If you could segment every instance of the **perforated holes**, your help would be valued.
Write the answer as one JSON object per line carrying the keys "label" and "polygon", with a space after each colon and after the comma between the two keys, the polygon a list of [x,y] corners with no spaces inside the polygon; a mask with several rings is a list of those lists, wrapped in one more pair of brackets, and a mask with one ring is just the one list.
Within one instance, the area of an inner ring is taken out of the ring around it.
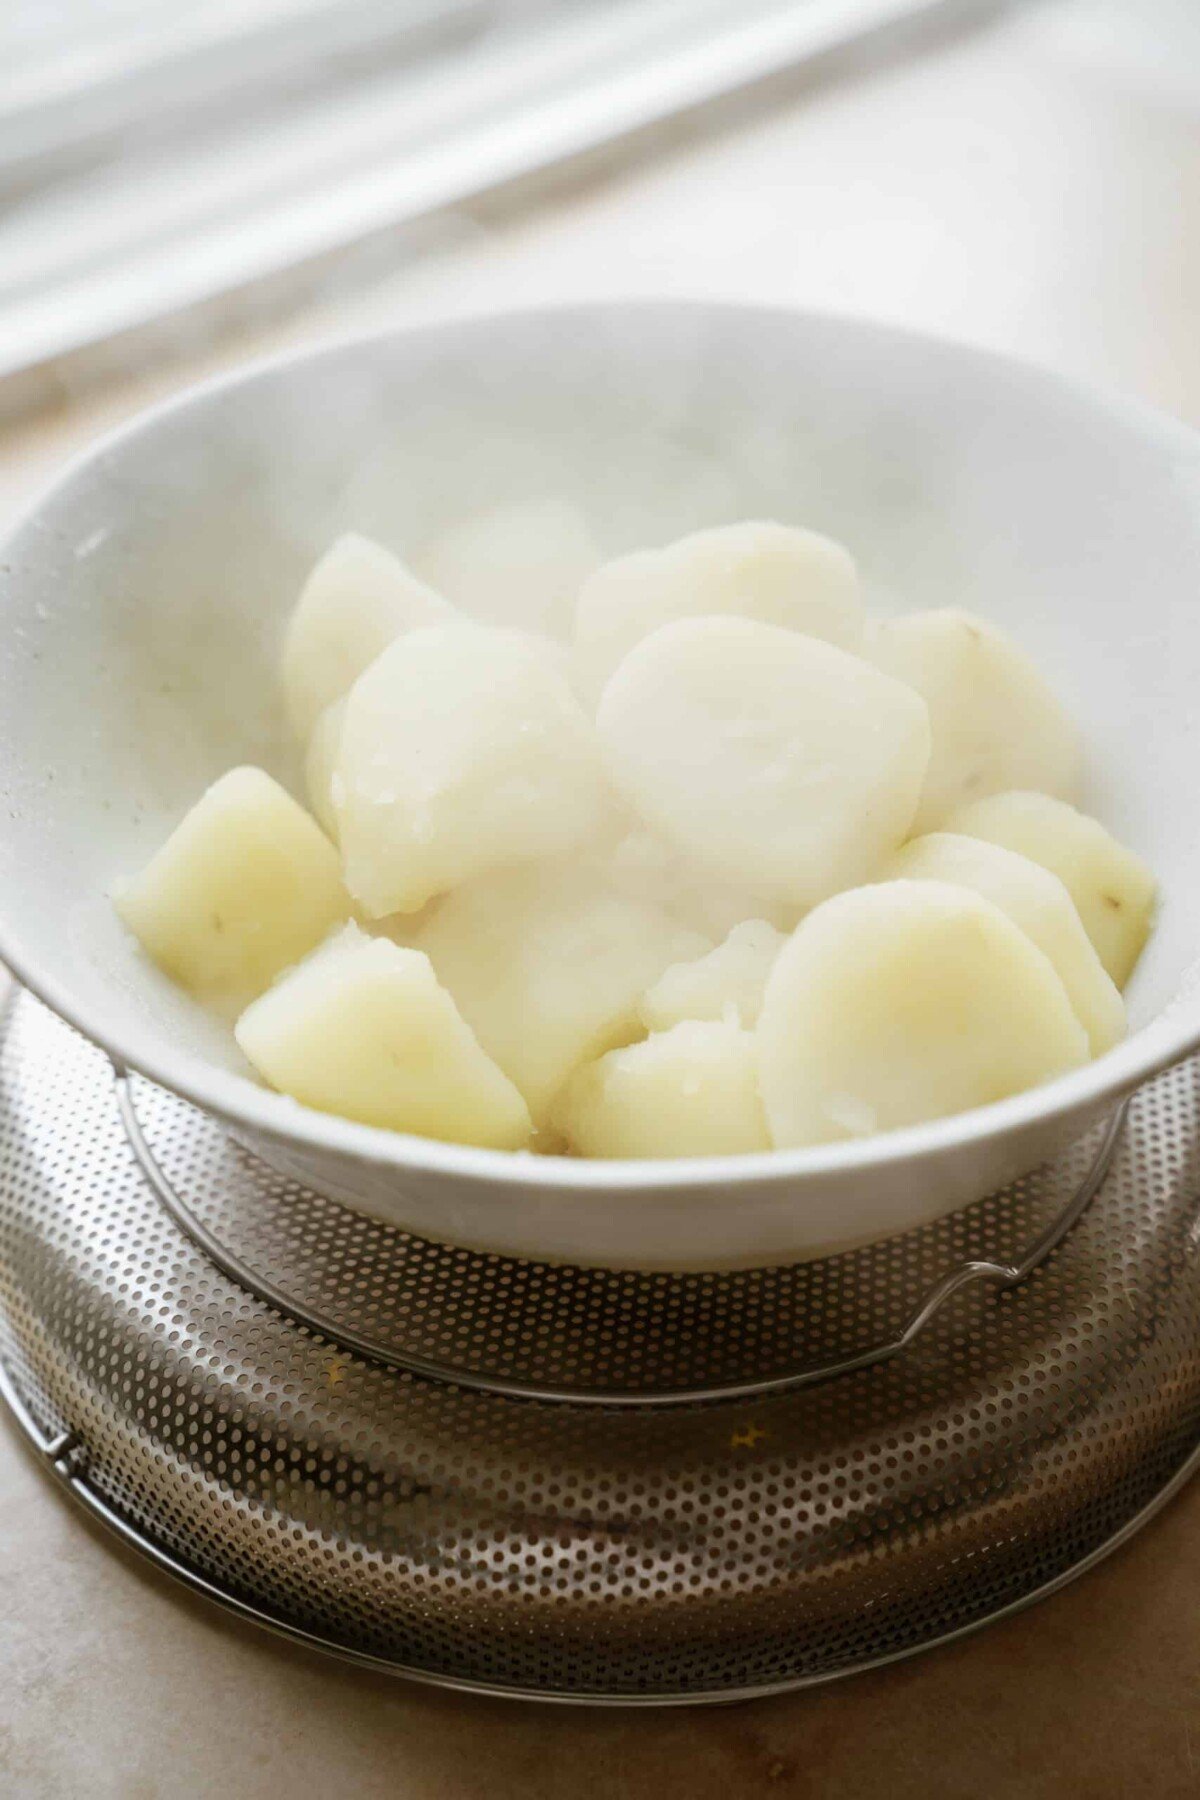
{"label": "perforated holes", "polygon": [[[219,1585],[329,1639],[433,1672],[510,1687],[604,1693],[724,1692],[833,1672],[920,1644],[981,1617],[1077,1562],[1150,1499],[1195,1443],[1200,1417],[1200,1302],[1196,1220],[1200,1102],[1194,1069],[1167,1076],[1139,1100],[1127,1143],[1101,1196],[1056,1255],[1020,1291],[962,1293],[912,1354],[873,1372],[765,1403],[646,1414],[521,1404],[388,1373],[295,1328],[222,1277],[173,1227],[137,1173],[117,1126],[104,1061],[29,1001],[21,1000],[0,1061],[0,1319],[5,1357],[39,1418],[81,1436],[90,1480],[112,1505]],[[933,1273],[974,1250],[1008,1257],[1035,1235],[1078,1165],[891,1245],[797,1271],[675,1278],[582,1275],[424,1247],[267,1176],[187,1108],[143,1088],[148,1127],[173,1179],[267,1272],[308,1282],[323,1304],[448,1356],[502,1357],[509,1371],[555,1368],[632,1385],[725,1377],[883,1335]]]}

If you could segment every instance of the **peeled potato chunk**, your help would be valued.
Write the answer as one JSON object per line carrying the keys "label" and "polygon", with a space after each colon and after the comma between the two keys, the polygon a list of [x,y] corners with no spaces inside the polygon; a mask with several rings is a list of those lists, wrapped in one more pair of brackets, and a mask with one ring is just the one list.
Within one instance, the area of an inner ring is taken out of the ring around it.
{"label": "peeled potato chunk", "polygon": [[699,531],[663,548],[633,552],[601,567],[582,587],[576,609],[575,638],[582,690],[598,694],[625,655],[650,632],[675,620],[711,615],[734,615],[801,632],[854,651],[863,632],[863,612],[855,563],[843,546],[816,532],[769,522],[749,522]]}
{"label": "peeled potato chunk", "polygon": [[670,965],[642,998],[638,1013],[649,1030],[661,1033],[685,1020],[730,1020],[749,1028],[757,1022],[769,973],[787,938],[766,920],[750,918],[734,926],[722,943],[697,960]]}
{"label": "peeled potato chunk", "polygon": [[1080,741],[1075,727],[1029,657],[992,626],[962,610],[945,609],[912,614],[882,624],[873,638],[872,657],[884,671],[921,693],[928,705],[932,732],[932,754],[913,829],[919,833],[935,829],[961,804],[1011,787],[1032,787],[1068,800],[1077,792],[1080,767]]}
{"label": "peeled potato chunk", "polygon": [[1089,1053],[1087,1034],[1075,1015],[1064,985],[1045,954],[997,906],[967,888],[936,881],[900,880],[841,893],[804,919],[773,966],[757,1030],[761,1092],[773,1141],[780,1148],[835,1142],[947,1116],[1019,1093],[1085,1063]]}
{"label": "peeled potato chunk", "polygon": [[236,1040],[253,1066],[273,1087],[312,1107],[364,1123],[460,1143],[509,1150],[525,1147],[531,1134],[530,1116],[519,1093],[481,1048],[423,954],[365,934],[350,924],[244,1011],[235,1028]]}
{"label": "peeled potato chunk", "polygon": [[310,806],[321,827],[333,841],[337,842],[339,829],[334,797],[334,776],[340,747],[346,702],[344,696],[324,710],[316,722],[309,739],[305,761],[305,786]]}
{"label": "peeled potato chunk", "polygon": [[597,884],[593,873],[582,868],[537,865],[483,876],[448,895],[416,938],[483,1046],[521,1090],[539,1127],[546,1124],[553,1101],[576,1067],[639,1034],[638,999],[669,963],[701,953],[710,942],[682,928],[660,911]]}
{"label": "peeled potato chunk", "polygon": [[1107,973],[1120,989],[1125,986],[1145,946],[1151,927],[1156,895],[1156,880],[1145,863],[1097,822],[1064,802],[1039,792],[1009,791],[960,808],[947,821],[948,830],[995,843],[1037,862],[1059,878],[1072,898],[1085,929]]}
{"label": "peeled potato chunk", "polygon": [[351,907],[341,879],[337,853],[314,821],[282,787],[259,768],[241,767],[228,772],[203,794],[141,873],[114,895],[117,911],[158,966],[193,995],[229,1014],[238,1012],[288,966],[298,961],[349,915]]}
{"label": "peeled potato chunk", "polygon": [[359,679],[348,698],[333,783],[346,884],[369,918],[417,910],[430,899],[490,867],[567,850],[593,830],[606,798],[593,732],[555,661],[528,636],[469,625],[452,625],[412,631],[389,646]]}
{"label": "peeled potato chunk", "polygon": [[351,532],[338,538],[309,574],[288,626],[281,660],[285,702],[296,735],[306,740],[323,711],[348,691],[361,672],[402,632],[453,618],[453,609],[421,582],[393,554],[366,537]]}
{"label": "peeled potato chunk", "polygon": [[1121,1039],[1125,1030],[1125,1011],[1119,992],[1104,969],[1063,883],[1039,864],[1009,849],[946,831],[915,839],[889,860],[880,873],[883,880],[934,880],[956,883],[974,890],[1000,908],[1048,958],[1062,981],[1076,1015],[1087,1032],[1092,1056],[1099,1056]]}
{"label": "peeled potato chunk", "polygon": [[555,1115],[575,1153],[597,1158],[653,1158],[741,1154],[771,1148],[758,1091],[755,1040],[751,1033],[728,1021],[688,1020],[643,1041],[611,1051],[580,1069],[570,1082]]}
{"label": "peeled potato chunk", "polygon": [[806,907],[862,879],[906,837],[930,756],[926,704],[914,691],[840,649],[802,634],[740,618],[705,617],[662,626],[631,650],[604,690],[596,722],[611,776],[629,804],[705,869],[766,899]]}
{"label": "peeled potato chunk", "polygon": [[488,508],[449,527],[425,547],[417,560],[420,570],[436,590],[476,619],[497,626],[539,631],[561,640],[569,635],[574,601],[582,583],[596,565],[600,556],[582,512],[564,499],[547,497]]}
{"label": "peeled potato chunk", "polygon": [[604,880],[620,891],[669,913],[682,924],[712,940],[722,938],[735,926],[766,911],[774,925],[791,926],[794,909],[760,900],[735,883],[716,880],[710,872],[698,866],[659,834],[634,827],[594,846],[594,859]]}

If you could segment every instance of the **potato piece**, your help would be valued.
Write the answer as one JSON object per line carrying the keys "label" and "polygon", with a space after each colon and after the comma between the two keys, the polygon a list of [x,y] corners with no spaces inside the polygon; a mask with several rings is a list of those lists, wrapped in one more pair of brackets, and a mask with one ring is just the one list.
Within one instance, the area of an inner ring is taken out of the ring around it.
{"label": "potato piece", "polygon": [[581,1068],[572,1079],[556,1111],[556,1118],[576,1154],[605,1158],[653,1158],[742,1154],[771,1148],[758,1089],[755,1037],[730,1021],[686,1020],[641,1042],[613,1050]]}
{"label": "potato piece", "polygon": [[730,1020],[750,1028],[757,1022],[768,975],[787,938],[764,919],[748,919],[734,926],[722,943],[699,959],[671,965],[643,997],[639,1009],[641,1019],[650,1031],[663,1032],[685,1020]]}
{"label": "potato piece", "polygon": [[632,649],[604,691],[596,721],[611,775],[629,803],[703,868],[768,900],[805,907],[863,878],[907,836],[930,754],[925,703],[910,689],[842,650],[804,635],[736,617],[705,617],[662,626]]}
{"label": "potato piece", "polygon": [[350,924],[244,1011],[235,1028],[236,1039],[250,1062],[272,1086],[311,1107],[365,1123],[447,1141],[508,1150],[526,1147],[532,1131],[528,1111],[517,1090],[481,1048],[423,954],[365,934]]}
{"label": "potato piece", "polygon": [[623,893],[666,912],[691,929],[710,939],[724,938],[736,925],[767,912],[771,923],[782,928],[794,925],[794,908],[764,902],[736,884],[719,881],[655,832],[638,828],[621,832],[612,843],[601,842],[594,857],[602,879]]}
{"label": "potato piece", "polygon": [[1121,996],[1100,962],[1063,883],[1034,861],[997,845],[947,832],[926,835],[905,845],[880,871],[881,880],[933,880],[955,883],[972,889],[1000,908],[1048,958],[1061,979],[1078,1019],[1087,1031],[1092,1056],[1099,1056],[1124,1036],[1126,1020]]}
{"label": "potato piece", "polygon": [[403,947],[415,947],[420,933],[443,902],[440,895],[415,913],[401,913],[370,921],[368,929],[372,935],[385,937]]}
{"label": "potato piece", "polygon": [[582,512],[564,499],[550,497],[496,506],[452,525],[422,550],[416,565],[433,587],[475,619],[497,626],[543,632],[562,641],[569,636],[576,594],[600,557]]}
{"label": "potato piece", "polygon": [[669,963],[700,954],[710,942],[678,926],[660,911],[597,884],[594,872],[582,868],[543,865],[486,875],[448,895],[416,939],[484,1047],[521,1090],[539,1127],[546,1123],[553,1100],[578,1065],[641,1033],[636,1013],[640,996]]}
{"label": "potato piece", "polygon": [[773,1140],[781,1148],[834,1142],[931,1120],[1005,1098],[1083,1064],[1089,1041],[1049,960],[997,906],[967,888],[929,881],[894,881],[837,895],[805,918],[774,964],[758,1027],[760,1087]]}
{"label": "potato piece", "polygon": [[1104,968],[1119,988],[1125,987],[1150,933],[1156,895],[1155,875],[1135,853],[1119,843],[1099,823],[1064,802],[1038,792],[1012,791],[979,800],[952,813],[946,829],[1006,847],[1044,866],[1064,884]]}
{"label": "potato piece", "polygon": [[311,808],[321,827],[334,843],[338,841],[339,828],[334,798],[334,777],[345,714],[346,700],[345,695],[324,710],[318,719],[309,738],[305,762],[305,786]]}
{"label": "potato piece", "polygon": [[161,969],[198,998],[232,1016],[267,987],[280,971],[304,956],[351,913],[350,902],[342,884],[337,853],[311,817],[265,771],[242,766],[227,773],[204,793],[141,873],[113,896],[117,911]]}
{"label": "potato piece", "polygon": [[527,635],[456,624],[411,632],[387,648],[360,678],[349,696],[333,783],[347,887],[369,917],[417,910],[432,897],[491,867],[568,850],[593,830],[607,799],[592,728],[552,660]]}
{"label": "potato piece", "polygon": [[650,632],[672,621],[709,615],[734,615],[798,631],[851,650],[857,649],[864,625],[855,563],[843,546],[815,532],[770,522],[750,522],[695,532],[661,549],[636,551],[604,565],[583,585],[576,608],[575,637],[581,691],[597,696],[625,655]]}
{"label": "potato piece", "polygon": [[1077,730],[1029,657],[992,626],[957,608],[912,614],[883,624],[874,638],[874,659],[884,671],[914,688],[928,703],[932,733],[932,755],[913,829],[922,833],[938,827],[959,804],[1011,787],[1029,786],[1069,800],[1076,794],[1080,769],[1080,744]]}
{"label": "potato piece", "polygon": [[393,554],[366,537],[351,533],[340,536],[310,572],[289,622],[282,655],[282,677],[287,710],[297,736],[307,740],[322,713],[349,690],[358,676],[392,640],[407,630],[453,619],[453,609],[422,583]]}

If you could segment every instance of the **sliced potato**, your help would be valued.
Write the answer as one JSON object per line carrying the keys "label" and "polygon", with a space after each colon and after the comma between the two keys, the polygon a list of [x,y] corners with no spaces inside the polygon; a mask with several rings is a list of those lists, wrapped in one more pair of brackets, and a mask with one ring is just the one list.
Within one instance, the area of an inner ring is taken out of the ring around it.
{"label": "sliced potato", "polygon": [[520,1088],[539,1127],[545,1124],[555,1097],[578,1065],[639,1034],[638,998],[669,963],[701,953],[710,942],[682,928],[661,911],[597,884],[594,873],[582,867],[536,865],[483,876],[448,895],[416,938],[486,1050]]}
{"label": "sliced potato", "polygon": [[1065,799],[1074,798],[1080,777],[1080,743],[1077,730],[1029,657],[992,626],[962,610],[946,609],[912,614],[884,623],[873,638],[873,658],[884,671],[918,691],[928,704],[932,733],[932,755],[913,829],[919,833],[935,829],[962,803],[1011,787],[1033,787]]}
{"label": "sliced potato", "polygon": [[416,911],[432,897],[491,867],[566,850],[590,833],[606,802],[593,731],[554,661],[527,635],[470,625],[452,625],[412,631],[390,645],[358,680],[348,698],[334,777],[335,801],[347,886],[368,917]]}
{"label": "sliced potato", "polygon": [[234,1032],[251,1065],[274,1087],[311,1107],[365,1123],[450,1141],[511,1151],[527,1145],[532,1131],[528,1111],[518,1091],[481,1048],[423,954],[365,934],[350,924],[242,1013]]}
{"label": "sliced potato", "polygon": [[442,897],[438,896],[415,913],[399,913],[370,921],[367,928],[372,935],[383,936],[404,947],[415,947],[420,932],[431,919],[442,903]]}
{"label": "sliced potato", "polygon": [[300,739],[307,739],[321,714],[351,687],[358,676],[390,642],[407,630],[452,619],[454,610],[414,576],[396,556],[366,537],[352,533],[339,537],[311,571],[290,620],[283,648],[282,673],[285,700],[293,727]]}
{"label": "sliced potato", "polygon": [[865,662],[815,638],[741,618],[707,617],[663,625],[631,650],[603,692],[597,723],[609,770],[628,803],[705,869],[766,899],[803,908],[863,878],[908,834],[930,754],[926,704],[915,692]]}
{"label": "sliced potato", "polygon": [[1063,883],[1037,862],[995,844],[944,831],[912,840],[881,869],[881,880],[938,880],[969,887],[1000,908],[1049,959],[1063,983],[1077,1017],[1087,1032],[1092,1056],[1098,1056],[1120,1040],[1125,1031],[1125,1010],[1120,994],[1103,967]]}
{"label": "sliced potato", "polygon": [[1041,864],[1064,884],[1106,971],[1119,988],[1125,987],[1150,933],[1156,896],[1156,880],[1148,866],[1095,820],[1045,793],[1011,790],[962,807],[948,818],[947,829],[1003,846]]}
{"label": "sliced potato", "polygon": [[259,768],[241,767],[228,772],[206,791],[139,875],[124,885],[114,898],[119,914],[158,966],[193,995],[230,1015],[237,1012],[268,986],[281,970],[305,956],[352,910],[341,879],[337,853],[314,821],[282,787]]}
{"label": "sliced potato", "polygon": [[575,619],[575,641],[581,691],[597,696],[626,654],[652,631],[675,620],[711,615],[735,615],[802,632],[854,651],[863,634],[863,614],[856,567],[848,552],[837,542],[811,531],[771,522],[749,522],[699,531],[660,549],[642,550],[618,558],[596,571],[580,590]]}
{"label": "sliced potato", "polygon": [[730,1020],[749,1028],[757,1022],[768,975],[787,938],[765,919],[747,919],[734,926],[722,943],[699,959],[669,966],[642,998],[638,1013],[650,1031],[663,1032],[685,1020]]}
{"label": "sliced potato", "polygon": [[599,1158],[652,1158],[741,1154],[771,1148],[758,1089],[755,1040],[751,1033],[728,1021],[688,1020],[645,1040],[610,1052],[581,1068],[570,1081],[555,1115],[575,1153]]}
{"label": "sliced potato", "polygon": [[345,695],[323,711],[314,726],[308,742],[305,763],[305,786],[310,806],[320,825],[333,842],[337,843],[339,829],[334,796],[334,778],[345,714],[346,700]]}
{"label": "sliced potato", "polygon": [[658,833],[637,827],[619,830],[596,844],[594,860],[603,880],[632,897],[665,911],[684,925],[710,939],[723,938],[738,924],[767,912],[773,925],[788,927],[794,923],[794,909],[754,897],[743,886],[715,878]]}
{"label": "sliced potato", "polygon": [[758,1026],[760,1087],[773,1140],[781,1148],[841,1141],[942,1117],[1013,1095],[1085,1063],[1089,1040],[1049,959],[996,905],[967,888],[941,882],[903,880],[852,890],[830,899],[803,920],[773,966]]}
{"label": "sliced potato", "polygon": [[547,497],[492,507],[450,526],[422,550],[416,564],[433,587],[476,619],[497,626],[543,632],[562,641],[569,635],[576,594],[600,558],[583,513],[564,498]]}

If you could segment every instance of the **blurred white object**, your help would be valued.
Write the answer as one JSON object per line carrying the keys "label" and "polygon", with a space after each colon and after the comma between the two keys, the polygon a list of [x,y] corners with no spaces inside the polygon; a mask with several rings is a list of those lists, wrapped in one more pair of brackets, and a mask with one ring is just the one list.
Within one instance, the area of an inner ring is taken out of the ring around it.
{"label": "blurred white object", "polygon": [[268,87],[371,47],[413,38],[429,28],[461,23],[488,10],[488,0],[405,0],[399,11],[394,0],[210,0],[201,8],[181,0],[29,0],[0,15],[0,51],[7,74],[0,95],[0,170],[21,168],[112,131],[127,136],[214,99],[228,99],[231,90]]}
{"label": "blurred white object", "polygon": [[[934,13],[971,10],[980,0],[682,0],[613,0],[589,5],[499,1],[466,47],[388,60],[353,82],[314,83],[270,107],[193,126],[185,141],[151,134],[149,147],[59,176],[20,197],[0,223],[0,376],[13,373],[265,277],[617,137],[887,26]],[[116,0],[106,0],[107,27],[85,30],[71,60],[16,59],[16,98],[0,101],[0,173],[9,175],[93,129],[145,130],[139,95],[159,118],[196,100],[220,72],[228,85],[244,84],[248,66],[298,76],[304,44],[311,77],[355,42],[361,52],[377,3],[337,6],[321,0],[264,0],[205,9],[202,19],[141,0],[142,32],[115,33]],[[424,0],[404,15],[407,25],[467,20],[469,0]],[[73,15],[60,1],[60,42]],[[0,55],[16,35],[0,22]],[[88,4],[75,0],[80,19],[92,17]]]}

